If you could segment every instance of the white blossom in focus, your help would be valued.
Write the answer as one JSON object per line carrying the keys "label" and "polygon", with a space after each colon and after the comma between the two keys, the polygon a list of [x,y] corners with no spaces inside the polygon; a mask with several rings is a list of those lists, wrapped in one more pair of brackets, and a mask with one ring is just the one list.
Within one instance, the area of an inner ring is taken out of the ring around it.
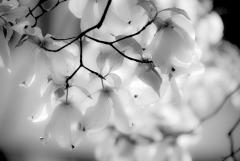
{"label": "white blossom in focus", "polygon": [[48,142],[50,138],[57,142],[60,146],[68,148],[73,148],[78,138],[76,138],[78,130],[75,128],[77,124],[82,118],[82,114],[80,110],[79,110],[74,106],[71,103],[63,102],[56,106],[48,123],[45,130],[44,137],[42,138],[44,142]]}

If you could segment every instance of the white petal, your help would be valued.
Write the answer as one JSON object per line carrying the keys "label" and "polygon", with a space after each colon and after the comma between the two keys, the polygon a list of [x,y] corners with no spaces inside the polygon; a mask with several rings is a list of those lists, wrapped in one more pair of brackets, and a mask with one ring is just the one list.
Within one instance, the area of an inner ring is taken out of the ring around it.
{"label": "white petal", "polygon": [[[138,54],[142,55],[142,51],[143,53],[141,45],[132,37],[130,38],[124,39],[120,41],[118,41],[118,43],[122,49],[122,50],[127,49],[131,49]],[[127,35],[118,35],[117,37],[116,35],[116,40],[120,39],[126,36]]]}
{"label": "white petal", "polygon": [[[139,73],[138,77],[145,83],[151,87],[152,87],[152,89],[159,95],[160,93],[159,92],[160,86],[161,88],[162,79],[158,72],[153,68],[154,69],[142,69],[144,70],[140,73]],[[139,68],[145,68],[143,67],[139,66],[141,67]]]}
{"label": "white petal", "polygon": [[112,9],[115,14],[121,19],[126,22],[130,21],[131,19],[132,14],[131,11],[132,10],[131,1],[132,1],[134,0],[128,1],[130,0],[113,0],[112,5]]}
{"label": "white petal", "polygon": [[12,26],[12,29],[16,31],[17,32],[22,35],[25,34],[25,28],[24,30],[25,26],[29,26],[30,25],[29,21],[24,21],[22,22],[15,24],[17,25]]}
{"label": "white petal", "polygon": [[159,100],[159,95],[149,86],[145,83],[139,79],[137,79],[135,78],[132,82],[129,87],[129,90],[131,94],[131,97],[134,103],[139,106],[147,106],[152,104]]}
{"label": "white petal", "polygon": [[34,74],[27,78],[27,80],[26,80],[18,86],[23,87],[27,88],[31,86],[34,82],[36,78],[36,73],[34,73]]}
{"label": "white petal", "polygon": [[0,52],[0,56],[3,61],[5,67],[9,69],[11,68],[11,58],[10,51],[7,40],[6,40],[2,31],[0,29],[0,50],[1,48]]}
{"label": "white petal", "polygon": [[175,79],[173,77],[170,82],[171,86],[171,91],[172,89],[171,93],[172,91],[172,104],[176,105],[180,105],[182,101],[182,96],[181,98],[180,90]]}
{"label": "white petal", "polygon": [[[98,20],[97,22],[98,18],[95,15],[94,11],[94,7],[96,4],[97,3],[93,0],[89,0],[86,6],[85,7],[81,21],[81,30],[83,31],[97,24]],[[89,33],[87,34],[91,36]]]}
{"label": "white petal", "polygon": [[42,106],[39,110],[39,111],[35,112],[37,113],[35,114],[28,118],[34,123],[36,123],[41,122],[47,119],[49,115],[48,110],[48,109],[47,105]]}
{"label": "white petal", "polygon": [[[173,31],[169,29],[165,29],[162,31],[158,32],[153,40],[157,42],[153,42],[153,46],[152,50],[150,49],[152,53],[151,53],[153,56],[153,60],[156,66],[160,67],[161,71],[164,72],[168,66],[170,62],[170,59],[173,53],[173,51],[176,47],[175,39],[175,35],[171,32]],[[151,44],[150,46],[152,46]]]}
{"label": "white petal", "polygon": [[92,131],[99,130],[105,127],[108,123],[111,113],[111,109],[109,99],[107,95],[101,92],[97,102],[94,106],[88,108],[85,115],[84,116],[83,122],[82,123],[81,128],[84,132],[85,130],[87,131],[91,130]]}
{"label": "white petal", "polygon": [[[75,45],[70,45],[68,48],[64,49],[57,54],[55,54],[51,52],[46,52],[47,54],[48,59],[47,62],[48,63],[51,74],[51,76],[53,80],[56,84],[64,84],[67,76],[71,75],[75,69],[76,69],[79,64],[79,60],[78,57],[75,56],[78,49]],[[54,46],[56,45],[55,43]]]}
{"label": "white petal", "polygon": [[[103,33],[107,33],[107,35],[120,35],[125,33],[131,28],[130,25],[129,25],[117,16],[116,13],[114,13],[112,9],[109,9],[106,16],[102,26],[100,29]],[[98,6],[99,14],[99,15],[103,15],[102,14],[104,10],[106,5],[106,4],[104,3],[108,1],[100,1]]]}
{"label": "white petal", "polygon": [[83,10],[84,12],[85,7],[89,0],[70,0],[68,4],[68,7],[72,14],[78,18],[82,18],[82,17],[84,13]]}
{"label": "white petal", "polygon": [[183,16],[184,15],[177,14],[175,15],[171,18],[174,24],[178,26],[184,30],[194,41],[195,39],[195,31],[193,25],[190,20]]}
{"label": "white petal", "polygon": [[70,148],[72,147],[73,141],[72,136],[73,132],[71,126],[72,128],[72,125],[76,124],[82,119],[82,115],[80,111],[73,106],[72,104],[68,103],[60,103],[55,109],[47,126],[45,130],[45,134],[44,139],[46,139],[46,141],[50,138],[54,139],[60,146]]}
{"label": "white petal", "polygon": [[113,119],[114,123],[118,129],[119,130],[122,132],[126,133],[130,132],[130,125],[128,117],[124,109],[123,104],[119,98],[117,94],[113,93],[111,95],[111,100],[112,98],[114,112]]}

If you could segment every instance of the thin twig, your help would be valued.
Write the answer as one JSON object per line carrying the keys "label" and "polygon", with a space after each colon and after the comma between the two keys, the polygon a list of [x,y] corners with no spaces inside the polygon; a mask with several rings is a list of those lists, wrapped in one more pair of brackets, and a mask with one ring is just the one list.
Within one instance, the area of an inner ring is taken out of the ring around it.
{"label": "thin twig", "polygon": [[[28,12],[26,16],[25,16],[26,18],[31,15],[33,17],[35,22],[34,23],[32,26],[33,27],[35,27],[37,24],[40,18],[47,13],[53,10],[62,3],[68,1],[66,0],[58,0],[52,7],[47,9],[43,6],[45,2],[49,1],[47,0],[39,0],[39,2],[35,5],[33,9],[28,8]],[[41,13],[38,15],[36,16],[32,13],[38,8],[42,9],[41,10]]]}
{"label": "thin twig", "polygon": [[123,37],[111,42],[112,44],[123,40],[129,38],[133,37],[139,34],[143,31],[150,25],[154,22],[158,14],[156,14],[153,19],[152,19],[145,24],[140,30],[134,33]]}
{"label": "thin twig", "polygon": [[[232,157],[232,154],[230,154],[226,156],[221,160],[224,161],[228,159],[228,158]],[[234,155],[235,155],[240,152],[240,147],[232,153],[234,153]]]}
{"label": "thin twig", "polygon": [[235,155],[237,154],[235,153],[238,153],[240,149],[240,146],[239,149],[235,151],[234,148],[235,147],[234,142],[234,138],[233,134],[237,127],[240,123],[240,116],[229,131],[228,134],[228,135],[230,146],[230,154],[223,159],[226,160],[226,159],[231,157],[233,160],[233,161],[237,161],[237,159]]}
{"label": "thin twig", "polygon": [[116,43],[114,42],[110,42],[101,40],[91,37],[87,35],[84,36],[96,42],[111,46],[114,50],[116,50],[119,54],[128,59],[136,62],[143,63],[153,63],[152,61],[144,59],[142,60],[137,59],[130,57],[126,55],[116,47],[115,47],[113,43]]}
{"label": "thin twig", "polygon": [[219,113],[229,99],[240,89],[240,84],[238,84],[235,89],[234,89],[229,93],[228,93],[216,109],[208,115],[200,119],[198,126],[194,129],[196,129],[205,122],[212,118]]}
{"label": "thin twig", "polygon": [[71,40],[76,38],[76,36],[72,37],[66,38],[58,38],[52,37],[50,38],[56,41],[62,41]]}
{"label": "thin twig", "polygon": [[100,20],[97,24],[89,28],[82,32],[72,40],[68,43],[57,49],[49,49],[43,46],[42,48],[47,51],[52,52],[57,52],[61,50],[70,45],[79,39],[80,39],[84,36],[89,32],[97,28],[99,29],[102,25],[107,13],[109,8],[112,1],[113,0],[108,0],[106,7]]}
{"label": "thin twig", "polygon": [[85,34],[96,28],[100,28],[101,27],[104,20],[106,16],[108,10],[110,6],[112,0],[109,0],[107,4],[103,14],[99,22],[95,25],[87,29],[78,36],[71,41],[67,44],[60,48],[56,50],[50,50],[46,48],[45,49],[45,50],[55,52],[59,51],[79,39],[80,43],[80,60],[79,65],[71,75],[67,77],[65,83],[66,81],[66,88],[67,92],[66,97],[66,103],[68,100],[68,92],[69,86],[70,88],[69,82],[79,70],[82,67],[89,71],[90,72],[96,75],[101,79],[105,79],[102,75],[94,71],[87,67],[83,64],[83,53],[82,38]]}

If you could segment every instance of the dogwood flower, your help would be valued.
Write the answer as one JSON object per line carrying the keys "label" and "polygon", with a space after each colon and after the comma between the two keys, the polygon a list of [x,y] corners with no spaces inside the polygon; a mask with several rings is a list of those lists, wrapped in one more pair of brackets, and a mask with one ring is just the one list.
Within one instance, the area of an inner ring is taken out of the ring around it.
{"label": "dogwood flower", "polygon": [[195,33],[192,25],[188,19],[185,14],[175,13],[170,13],[176,11],[167,11],[168,10],[161,12],[155,23],[158,29],[158,30],[153,39],[151,44],[150,44],[148,49],[149,53],[152,57],[155,65],[159,67],[162,73],[170,73],[171,70],[179,70],[173,67],[178,61],[187,67],[194,62],[196,58],[199,59],[199,50],[195,42]]}
{"label": "dogwood flower", "polygon": [[[120,35],[124,34],[129,33],[144,25],[145,22],[147,22],[147,16],[143,8],[137,5],[137,0],[112,0],[108,10],[101,28],[88,33],[98,37],[104,40],[114,40],[114,37],[111,35]],[[73,15],[81,20],[81,30],[85,30],[97,24],[100,20],[102,16],[108,2],[107,0],[101,0],[97,1],[93,0],[85,0],[81,1],[75,0],[70,0],[68,4],[69,9]]]}
{"label": "dogwood flower", "polygon": [[73,148],[74,144],[77,140],[78,139],[73,136],[77,136],[76,133],[78,132],[76,128],[73,127],[77,125],[77,124],[82,118],[82,114],[80,110],[79,110],[72,104],[68,102],[63,102],[58,105],[55,108],[53,112],[50,120],[45,130],[44,136],[42,139],[46,142],[48,142],[50,138],[57,142],[60,146],[69,148]]}
{"label": "dogwood flower", "polygon": [[110,122],[111,117],[113,118],[113,122],[119,130],[127,132],[130,128],[128,118],[125,112],[121,102],[118,96],[113,90],[109,88],[104,88],[106,89],[101,90],[97,101],[94,106],[88,107],[83,117],[83,118],[79,124],[79,130],[85,132],[89,132],[98,131],[106,127]]}
{"label": "dogwood flower", "polygon": [[94,106],[90,107],[88,107],[85,114],[83,119],[79,124],[79,129],[83,131],[83,132],[91,130],[98,130],[104,128],[108,123],[110,118],[111,112],[111,106],[109,98],[109,94],[104,92],[101,92],[99,96],[98,100]]}

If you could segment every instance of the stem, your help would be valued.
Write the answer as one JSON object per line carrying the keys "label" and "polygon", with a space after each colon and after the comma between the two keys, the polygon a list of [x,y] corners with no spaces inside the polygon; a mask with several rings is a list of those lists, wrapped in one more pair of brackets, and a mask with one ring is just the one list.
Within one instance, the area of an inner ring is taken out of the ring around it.
{"label": "stem", "polygon": [[[49,1],[47,0],[39,0],[39,2],[35,5],[33,9],[28,8],[28,12],[29,11],[27,15],[24,17],[26,18],[31,15],[34,19],[35,21],[33,25],[30,27],[35,27],[37,25],[39,18],[40,18],[48,12],[52,11],[53,10],[62,3],[68,0],[60,0],[62,1],[58,0],[55,4],[55,5],[48,9],[47,9],[43,6],[45,2]],[[38,8],[42,9],[41,10],[41,13],[39,15],[35,16],[34,16],[33,12]]]}
{"label": "stem", "polygon": [[57,49],[49,49],[45,47],[41,47],[45,50],[51,52],[57,52],[63,49],[79,39],[80,39],[84,36],[89,32],[97,28],[99,29],[102,26],[103,22],[104,21],[109,8],[112,1],[113,0],[108,0],[106,7],[104,10],[103,14],[99,22],[95,25],[87,29],[81,33],[68,43],[61,47]]}
{"label": "stem", "polygon": [[91,37],[87,35],[84,36],[96,42],[111,46],[114,50],[116,50],[119,54],[128,59],[136,62],[143,63],[153,63],[152,61],[148,60],[143,60],[145,59],[141,60],[130,57],[126,55],[116,47],[114,45],[115,41],[113,42],[109,42],[101,40]]}

